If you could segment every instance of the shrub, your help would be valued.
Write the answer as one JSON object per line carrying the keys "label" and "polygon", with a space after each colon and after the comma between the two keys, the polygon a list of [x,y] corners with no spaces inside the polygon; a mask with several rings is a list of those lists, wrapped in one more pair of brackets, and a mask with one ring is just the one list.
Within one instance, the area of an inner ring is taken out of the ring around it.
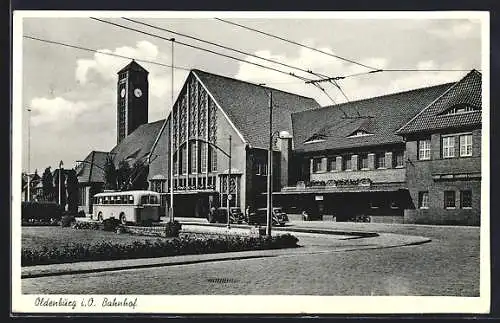
{"label": "shrub", "polygon": [[174,222],[168,222],[165,228],[165,233],[166,237],[178,237],[182,226],[181,225],[177,220],[172,221]]}
{"label": "shrub", "polygon": [[72,215],[64,215],[61,219],[61,226],[63,227],[67,227],[71,226],[72,223],[76,221],[74,216]]}
{"label": "shrub", "polygon": [[117,219],[112,218],[108,218],[108,219],[103,220],[102,225],[103,223],[103,230],[106,231],[116,232],[118,226],[120,226],[120,221]]}
{"label": "shrub", "polygon": [[125,259],[157,257],[193,254],[215,253],[237,251],[288,248],[297,247],[298,238],[289,234],[270,237],[261,237],[217,236],[213,238],[203,239],[185,235],[181,238],[148,240],[144,241],[134,241],[123,243],[104,241],[98,241],[94,243],[78,243],[49,248],[44,246],[34,249],[22,248],[22,266],[83,261],[91,261]]}
{"label": "shrub", "polygon": [[78,229],[95,230],[100,230],[102,229],[102,225],[99,224],[101,223],[95,222],[76,222],[74,226],[73,227],[74,229]]}
{"label": "shrub", "polygon": [[62,208],[57,204],[53,202],[22,202],[22,220],[25,225],[31,222],[45,222],[50,223],[51,219],[60,220],[62,216],[63,212]]}
{"label": "shrub", "polygon": [[86,217],[86,213],[82,210],[81,210],[79,211],[78,211],[76,216],[79,217]]}

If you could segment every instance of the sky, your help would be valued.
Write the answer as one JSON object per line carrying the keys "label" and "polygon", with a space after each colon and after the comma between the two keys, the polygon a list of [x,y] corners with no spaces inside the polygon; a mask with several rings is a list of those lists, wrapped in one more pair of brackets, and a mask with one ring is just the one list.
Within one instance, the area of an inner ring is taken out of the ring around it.
{"label": "sky", "polygon": [[[56,167],[62,159],[65,168],[74,167],[76,160],[83,160],[92,150],[109,151],[116,145],[116,92],[117,72],[130,60],[40,42],[24,38],[22,44],[22,58],[22,119],[23,130],[22,171],[28,170],[28,128],[30,132],[30,170],[41,174],[47,166]],[[460,70],[481,69],[481,24],[479,20],[461,19],[283,19],[228,17],[226,19],[368,65],[383,69],[456,69]],[[364,67],[209,18],[149,18],[133,17],[138,20],[217,43],[256,55],[332,77],[369,71]],[[166,64],[171,64],[171,42],[85,18],[38,18],[23,18],[22,34],[35,37]],[[322,106],[345,102],[344,96],[332,84],[322,83],[331,100],[319,89],[294,77],[176,44],[174,50],[174,65],[188,69],[197,69],[256,83],[314,98]],[[340,80],[339,84],[350,101],[432,85],[456,81],[468,72],[383,72]],[[171,108],[171,68],[140,62],[149,72],[149,122],[165,118]],[[104,18],[111,21],[188,43],[238,57],[242,59],[311,78],[316,77],[296,70],[218,48],[176,35],[131,23],[119,18]],[[185,70],[175,69],[173,93],[176,98],[188,74]],[[26,111],[31,108],[31,117]]]}

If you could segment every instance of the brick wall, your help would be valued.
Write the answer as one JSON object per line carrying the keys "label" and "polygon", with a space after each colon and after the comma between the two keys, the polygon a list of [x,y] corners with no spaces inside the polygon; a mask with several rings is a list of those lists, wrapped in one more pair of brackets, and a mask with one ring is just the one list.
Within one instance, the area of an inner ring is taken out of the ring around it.
{"label": "brick wall", "polygon": [[[417,160],[417,153],[418,147],[417,142],[418,138],[411,138],[406,145],[407,154],[409,161],[407,165],[407,183],[412,201],[412,208],[404,211],[404,223],[480,225],[480,215],[481,183],[480,178],[468,179],[433,179],[433,175],[446,174],[461,174],[476,175],[481,173],[481,130],[473,130],[473,144],[472,157],[462,157],[441,159],[441,134],[432,134],[431,139],[431,160]],[[460,190],[472,190],[472,209],[460,209]],[[444,191],[455,191],[455,209],[445,209],[444,204]],[[423,191],[429,191],[429,209],[419,209],[418,195]],[[457,153],[460,148],[456,148]]]}

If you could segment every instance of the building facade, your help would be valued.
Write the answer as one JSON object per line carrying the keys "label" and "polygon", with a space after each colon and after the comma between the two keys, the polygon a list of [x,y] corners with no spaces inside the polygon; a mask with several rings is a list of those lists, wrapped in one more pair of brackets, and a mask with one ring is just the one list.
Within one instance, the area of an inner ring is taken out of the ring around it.
{"label": "building facade", "polygon": [[408,156],[407,177],[407,183],[412,202],[412,208],[405,210],[405,217],[409,222],[424,223],[459,224],[479,225],[480,221],[481,197],[481,115],[482,111],[481,88],[481,74],[476,71],[472,71],[444,93],[434,102],[396,132],[404,137]]}
{"label": "building facade", "polygon": [[[149,189],[162,193],[163,213],[168,207],[171,195],[170,180],[172,175],[174,211],[177,216],[205,217],[212,207],[225,207],[230,193],[230,207],[248,207],[266,207],[269,141],[272,136],[274,205],[283,207],[290,213],[312,212],[322,215],[331,215],[338,221],[369,219],[373,222],[457,224],[478,225],[480,216],[481,74],[474,70],[457,82],[434,86],[321,108],[314,99],[194,69],[190,71],[167,119],[147,123],[147,72],[133,61],[118,73],[117,130],[118,143],[110,152],[116,167],[122,160],[132,164],[140,162],[147,164]],[[82,208],[91,213],[91,195],[103,188],[105,152],[92,152],[79,167],[79,179],[82,189]],[[135,95],[134,88],[142,88],[140,96]],[[272,128],[269,123],[272,108]],[[134,126],[123,129],[123,124]],[[130,103],[126,98],[136,100]]]}

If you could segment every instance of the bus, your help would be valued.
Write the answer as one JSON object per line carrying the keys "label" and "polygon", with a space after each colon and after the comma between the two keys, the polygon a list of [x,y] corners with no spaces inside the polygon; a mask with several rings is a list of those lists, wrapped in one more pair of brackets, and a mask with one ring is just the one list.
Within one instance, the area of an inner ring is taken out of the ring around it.
{"label": "bus", "polygon": [[154,191],[140,190],[134,191],[110,192],[99,193],[93,196],[94,202],[92,218],[101,221],[111,218],[117,219],[123,224],[131,223],[160,222],[160,194]]}

